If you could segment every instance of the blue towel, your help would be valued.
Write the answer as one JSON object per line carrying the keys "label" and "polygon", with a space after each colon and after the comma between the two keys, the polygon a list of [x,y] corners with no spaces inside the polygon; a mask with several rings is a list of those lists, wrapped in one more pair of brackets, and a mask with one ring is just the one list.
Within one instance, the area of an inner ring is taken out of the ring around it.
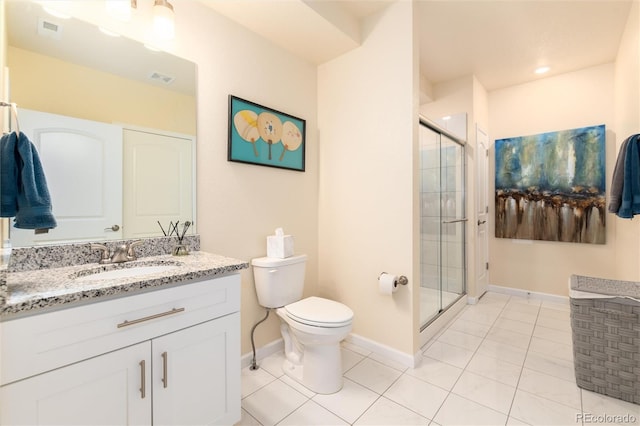
{"label": "blue towel", "polygon": [[608,211],[614,214],[618,212],[621,206],[625,172],[625,163],[628,145],[634,136],[631,136],[625,139],[619,151],[612,179],[612,183],[610,193],[610,202],[608,207]]}
{"label": "blue towel", "polygon": [[621,203],[617,215],[622,218],[633,218],[633,216],[640,213],[640,135],[634,135],[629,138],[627,146],[624,168],[624,174]]}
{"label": "blue towel", "polygon": [[16,156],[16,146],[18,137],[15,131],[2,136],[0,142],[0,217],[14,217],[17,212],[17,186],[18,174]]}
{"label": "blue towel", "polygon": [[[41,162],[37,150],[25,134],[20,131],[19,135],[12,133],[2,138],[2,174],[2,209],[1,213],[3,217],[10,217],[15,214],[15,227],[23,229],[35,229],[37,233],[56,227],[57,223],[52,213],[51,200]],[[7,175],[5,180],[5,167],[7,167]]]}

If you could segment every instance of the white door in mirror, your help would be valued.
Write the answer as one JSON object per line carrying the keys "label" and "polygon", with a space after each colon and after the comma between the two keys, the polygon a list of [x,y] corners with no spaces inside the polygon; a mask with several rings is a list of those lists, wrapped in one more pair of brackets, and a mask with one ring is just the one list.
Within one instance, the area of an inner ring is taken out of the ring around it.
{"label": "white door in mirror", "polygon": [[36,146],[42,162],[52,202],[53,213],[59,225],[45,234],[34,235],[33,230],[23,230],[11,227],[12,246],[18,247],[81,239],[91,240],[122,239],[122,230],[113,231],[113,224],[122,224],[122,200],[121,196],[122,180],[122,127],[114,125],[25,109],[19,109],[20,128]]}

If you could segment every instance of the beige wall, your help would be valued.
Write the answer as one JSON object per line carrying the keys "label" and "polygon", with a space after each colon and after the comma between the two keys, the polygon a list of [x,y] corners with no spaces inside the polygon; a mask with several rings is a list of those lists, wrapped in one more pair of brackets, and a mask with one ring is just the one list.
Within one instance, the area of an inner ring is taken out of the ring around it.
{"label": "beige wall", "polygon": [[[615,64],[615,121],[617,134],[616,141],[616,154],[624,139],[630,135],[640,133],[640,3],[636,1],[633,5],[623,34]],[[616,223],[615,243],[616,247],[616,277],[620,279],[635,280],[640,280],[640,221],[616,219],[609,215]]]}
{"label": "beige wall", "polygon": [[196,133],[196,97],[182,94],[149,84],[145,84],[26,50],[10,46],[8,52],[8,64],[11,70],[12,99],[19,107],[85,119],[110,123],[116,122],[192,135]]}
{"label": "beige wall", "polygon": [[[490,141],[498,139],[601,124],[606,124],[607,181],[609,183],[615,161],[615,144],[618,137],[614,124],[614,68],[611,63],[579,71],[490,92],[489,99]],[[573,274],[607,277],[616,277],[615,261],[616,253],[615,235],[616,222],[611,215],[607,215],[607,243],[603,245],[566,243],[524,240],[494,239],[495,224],[492,219],[495,215],[494,203],[490,203],[491,232],[490,243],[491,268],[490,273],[491,284],[538,292],[561,295],[568,295],[568,278]],[[490,157],[490,176],[495,176],[493,148]],[[490,179],[490,194],[495,192],[494,180]]]}
{"label": "beige wall", "polygon": [[[414,354],[417,349],[414,317],[417,309],[413,295],[418,286],[417,260],[418,234],[417,194],[414,169],[417,156],[417,100],[418,89],[413,20],[412,2],[396,2],[384,11],[367,19],[363,29],[365,36],[362,46],[320,66],[318,70],[319,140],[321,161],[319,242],[320,246],[319,294],[343,302],[355,312],[353,333],[408,354]],[[379,294],[377,278],[382,271],[408,276],[410,285],[400,289],[391,297]]]}

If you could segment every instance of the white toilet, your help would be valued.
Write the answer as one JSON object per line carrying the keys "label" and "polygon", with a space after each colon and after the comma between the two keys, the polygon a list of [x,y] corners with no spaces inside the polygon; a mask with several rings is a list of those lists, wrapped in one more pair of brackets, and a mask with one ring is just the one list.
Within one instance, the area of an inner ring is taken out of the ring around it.
{"label": "white toilet", "polygon": [[353,311],[348,307],[340,303],[319,297],[302,298],[307,255],[299,255],[283,259],[264,257],[252,260],[256,290],[259,304],[267,308],[277,308],[276,313],[282,319],[281,330],[285,346],[285,361],[283,365],[284,373],[314,392],[322,394],[332,394],[342,389],[342,371],[340,342],[348,335],[352,328]]}

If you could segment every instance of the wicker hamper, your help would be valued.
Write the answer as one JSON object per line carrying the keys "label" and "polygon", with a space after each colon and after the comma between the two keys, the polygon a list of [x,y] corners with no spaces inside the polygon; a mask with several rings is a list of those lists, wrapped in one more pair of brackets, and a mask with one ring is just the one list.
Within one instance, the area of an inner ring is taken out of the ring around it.
{"label": "wicker hamper", "polygon": [[571,323],[576,382],[579,387],[626,401],[640,404],[640,283],[634,282],[611,280],[573,275],[571,279],[570,288]]}

